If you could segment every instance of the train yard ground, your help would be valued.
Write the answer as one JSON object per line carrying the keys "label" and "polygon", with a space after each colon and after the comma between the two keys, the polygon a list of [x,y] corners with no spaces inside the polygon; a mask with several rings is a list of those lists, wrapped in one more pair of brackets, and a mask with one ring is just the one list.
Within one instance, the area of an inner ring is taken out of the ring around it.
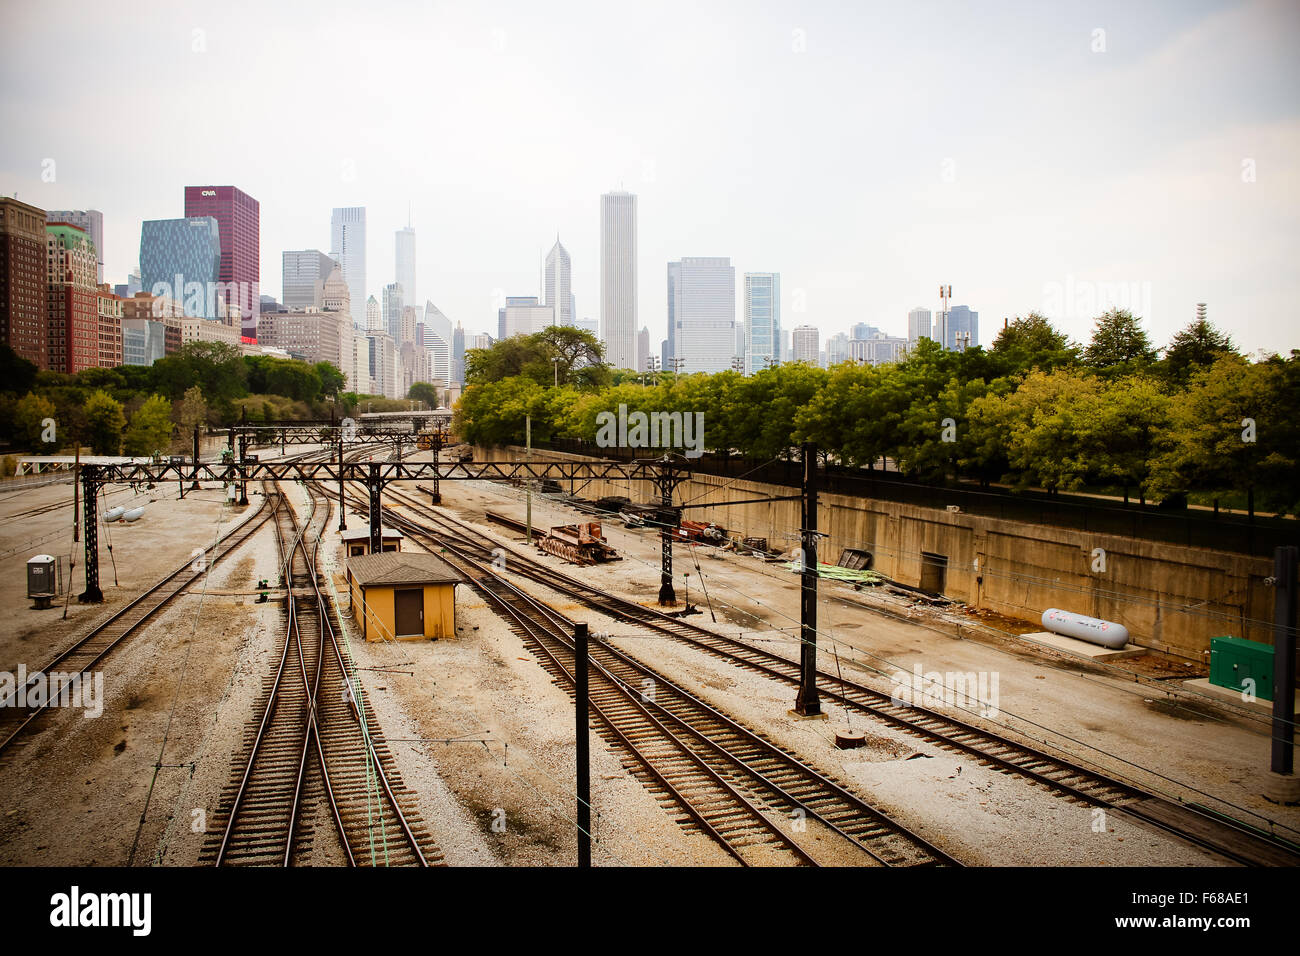
{"label": "train yard ground", "polygon": [[[66,707],[46,714],[0,755],[0,865],[198,865],[205,856],[284,629],[275,520],[262,525],[105,657],[103,714],[91,720]],[[1097,807],[827,700],[825,721],[793,717],[794,688],[651,629],[595,610],[568,592],[521,575],[509,548],[615,596],[652,608],[660,583],[658,534],[606,520],[605,533],[624,561],[580,569],[523,547],[520,536],[485,521],[487,509],[524,517],[523,490],[479,481],[445,481],[440,513],[505,553],[503,578],[570,619],[586,621],[615,647],[788,755],[796,768],[823,775],[944,858],[963,865],[1219,866],[1236,861],[1118,812],[1097,813]],[[352,618],[343,613],[350,658],[399,778],[441,861],[454,866],[573,864],[574,706],[564,684],[542,665],[538,651],[478,588],[457,587],[457,636],[437,642],[364,643]],[[1205,804],[1297,838],[1300,810],[1272,805],[1259,795],[1268,759],[1268,723],[1131,676],[1041,651],[991,631],[956,633],[957,614],[827,581],[820,586],[821,669],[889,694],[894,671],[997,673],[997,717],[953,709],[958,717],[1178,801]],[[81,554],[72,544],[70,483],[0,494],[0,670],[33,669],[229,530],[267,517],[275,490],[250,486],[250,506],[229,508],[215,485],[177,499],[176,485],[134,490],[110,485],[108,505],[149,502],[141,522],[109,525],[114,553],[100,562],[105,605],[77,605]],[[799,862],[787,844],[827,865],[878,865],[867,839],[842,839],[823,821],[794,822],[770,792],[758,799],[753,826],[726,842],[714,838],[604,734],[593,732],[591,777],[595,865],[706,866]],[[791,657],[799,614],[798,576],[755,557],[677,545],[677,590],[703,611],[688,622]],[[68,609],[32,610],[23,590],[26,558],[71,551],[78,558]],[[320,540],[319,580],[341,611],[347,611],[336,511],[331,511]],[[392,521],[431,522],[414,482],[385,490]],[[538,527],[589,519],[571,507],[534,495],[533,520]],[[324,795],[309,786],[300,814],[319,835],[330,827]],[[329,840],[305,841],[296,864],[337,865],[343,861]],[[284,484],[283,503],[304,524],[319,507],[300,485]],[[837,750],[834,735],[849,727],[867,738],[861,750]],[[404,548],[442,550],[436,540],[410,534]],[[261,579],[272,582],[268,602],[258,602]],[[349,528],[366,521],[349,502]],[[383,846],[364,861],[382,864]]]}

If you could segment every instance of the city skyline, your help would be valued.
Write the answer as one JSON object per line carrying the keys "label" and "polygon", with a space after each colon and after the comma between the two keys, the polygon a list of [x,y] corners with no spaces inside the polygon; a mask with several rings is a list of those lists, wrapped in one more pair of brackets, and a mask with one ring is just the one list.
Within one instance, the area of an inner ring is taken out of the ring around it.
{"label": "city skyline", "polygon": [[[671,30],[671,11],[616,57],[594,15],[562,30],[520,5],[499,21],[480,11],[414,12],[383,3],[349,41],[362,51],[333,116],[369,124],[369,134],[305,159],[277,145],[318,135],[305,110],[284,116],[245,79],[220,66],[237,35],[247,57],[270,53],[261,37],[281,36],[275,68],[291,70],[343,36],[340,27],[235,3],[227,17],[212,5],[185,12],[151,3],[132,32],[101,8],[57,28],[33,10],[14,9],[0,72],[13,92],[0,151],[0,193],[46,208],[103,211],[105,280],[120,283],[134,267],[141,221],[183,216],[176,193],[191,182],[232,183],[261,201],[261,285],[279,290],[282,251],[317,248],[328,254],[330,208],[364,204],[370,219],[364,299],[397,277],[388,243],[375,241],[409,222],[437,221],[422,242],[418,287],[468,330],[490,331],[501,297],[534,289],[537,246],[560,232],[575,263],[576,320],[600,318],[598,196],[620,188],[639,196],[638,273],[661,276],[664,263],[704,252],[728,255],[738,270],[780,270],[785,324],[815,324],[824,338],[860,320],[903,334],[909,308],[938,309],[929,292],[942,281],[985,319],[987,346],[1004,318],[1042,311],[1074,339],[1085,341],[1108,293],[1123,295],[1160,346],[1194,318],[1198,302],[1245,350],[1287,350],[1295,342],[1284,316],[1295,282],[1287,265],[1300,250],[1300,178],[1287,160],[1300,140],[1300,110],[1289,96],[1300,70],[1289,51],[1300,32],[1300,13],[1286,3],[1199,3],[1020,13],[940,4],[928,11],[839,11],[818,4],[790,14],[771,4],[727,28],[711,23],[686,36]],[[242,150],[239,137],[188,137],[159,153],[128,137],[108,156],[54,118],[62,86],[32,83],[35,50],[79,39],[133,38],[151,49],[148,71],[128,59],[100,80],[92,98],[107,114],[138,98],[155,115],[236,117],[251,130],[278,131],[262,150]],[[396,90],[417,98],[457,77],[457,87],[483,89],[437,111],[459,146],[426,164],[422,149],[389,150],[398,119],[368,119],[365,90],[387,68],[407,77],[404,53],[437,53]],[[906,94],[878,81],[911,56],[958,51],[976,31],[988,69],[978,78],[941,55]],[[785,139],[756,148],[743,93],[753,88],[796,119]],[[666,337],[666,304],[657,282],[638,284],[636,329],[647,325],[655,342]],[[524,163],[477,135],[486,119],[547,146]],[[634,80],[624,68],[655,50],[675,66],[654,89]],[[701,87],[728,107],[708,110],[667,108]],[[831,83],[869,90],[852,108],[817,91]],[[539,103],[572,104],[558,123]],[[578,149],[548,149],[560,128]],[[588,80],[608,60],[610,82],[593,87]],[[585,114],[615,118],[608,137]],[[883,138],[895,149],[863,153],[863,144]],[[176,80],[161,90],[153,80],[161,68]],[[569,67],[559,49],[586,61]]]}

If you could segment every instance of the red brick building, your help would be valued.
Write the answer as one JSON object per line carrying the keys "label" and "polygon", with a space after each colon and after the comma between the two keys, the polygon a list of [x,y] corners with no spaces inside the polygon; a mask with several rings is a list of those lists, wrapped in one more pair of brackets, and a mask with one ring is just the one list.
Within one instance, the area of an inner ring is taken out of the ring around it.
{"label": "red brick building", "polygon": [[19,355],[43,368],[48,368],[47,305],[47,236],[44,210],[10,198],[0,197],[0,340]]}
{"label": "red brick building", "polygon": [[47,223],[47,321],[48,367],[54,371],[75,374],[83,369],[100,366],[97,272],[98,264],[97,253],[88,235],[78,227],[65,223]]}

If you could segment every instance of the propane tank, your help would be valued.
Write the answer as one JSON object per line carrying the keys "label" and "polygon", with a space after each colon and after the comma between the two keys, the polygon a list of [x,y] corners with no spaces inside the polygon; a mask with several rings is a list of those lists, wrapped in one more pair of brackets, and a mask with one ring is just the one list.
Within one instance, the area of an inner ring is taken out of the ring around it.
{"label": "propane tank", "polygon": [[1041,620],[1043,627],[1049,631],[1083,640],[1112,649],[1122,649],[1128,641],[1129,635],[1127,629],[1120,624],[1054,608],[1050,608],[1043,612]]}

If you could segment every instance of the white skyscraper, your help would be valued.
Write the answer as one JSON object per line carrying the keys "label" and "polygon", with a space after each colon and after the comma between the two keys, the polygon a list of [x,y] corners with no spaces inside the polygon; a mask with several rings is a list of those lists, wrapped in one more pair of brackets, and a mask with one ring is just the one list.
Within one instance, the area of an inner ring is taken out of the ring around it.
{"label": "white skyscraper", "polygon": [[751,375],[783,358],[780,352],[781,336],[780,311],[780,275],[776,273],[745,273],[744,278],[744,330],[745,342],[743,354],[745,361],[745,374]]}
{"label": "white skyscraper", "polygon": [[282,304],[289,309],[319,308],[323,306],[323,285],[337,265],[335,261],[317,250],[287,250],[282,253]]}
{"label": "white skyscraper", "polygon": [[727,257],[685,257],[668,265],[669,287],[668,311],[673,357],[681,362],[680,371],[685,374],[700,372],[719,372],[729,370],[736,346],[735,270]]}
{"label": "white skyscraper", "polygon": [[379,304],[375,297],[372,295],[366,300],[365,315],[366,322],[364,327],[366,331],[379,331],[383,329],[383,323],[381,309]]}
{"label": "white skyscraper", "polygon": [[601,196],[601,336],[606,348],[606,362],[615,368],[634,368],[636,361],[636,333],[638,325],[637,286],[637,232],[635,195],[618,190]]}
{"label": "white skyscraper", "polygon": [[552,307],[555,314],[555,325],[574,325],[573,311],[574,299],[571,288],[571,264],[570,255],[560,242],[558,237],[546,259],[545,266],[545,275],[544,304]]}
{"label": "white skyscraper", "polygon": [[908,312],[908,339],[910,344],[914,345],[922,337],[932,337],[932,315],[930,310],[922,307],[917,307]]}
{"label": "white skyscraper", "polygon": [[331,224],[331,248],[330,257],[340,264],[353,303],[367,302],[366,281],[366,211],[364,207],[342,207],[333,209]]}
{"label": "white skyscraper", "polygon": [[395,273],[397,283],[402,286],[404,302],[413,304],[417,301],[416,284],[416,234],[414,229],[408,225],[395,233]]}
{"label": "white skyscraper", "polygon": [[792,357],[793,361],[805,363],[815,368],[819,365],[820,349],[819,331],[816,327],[804,325],[794,329],[792,335]]}

